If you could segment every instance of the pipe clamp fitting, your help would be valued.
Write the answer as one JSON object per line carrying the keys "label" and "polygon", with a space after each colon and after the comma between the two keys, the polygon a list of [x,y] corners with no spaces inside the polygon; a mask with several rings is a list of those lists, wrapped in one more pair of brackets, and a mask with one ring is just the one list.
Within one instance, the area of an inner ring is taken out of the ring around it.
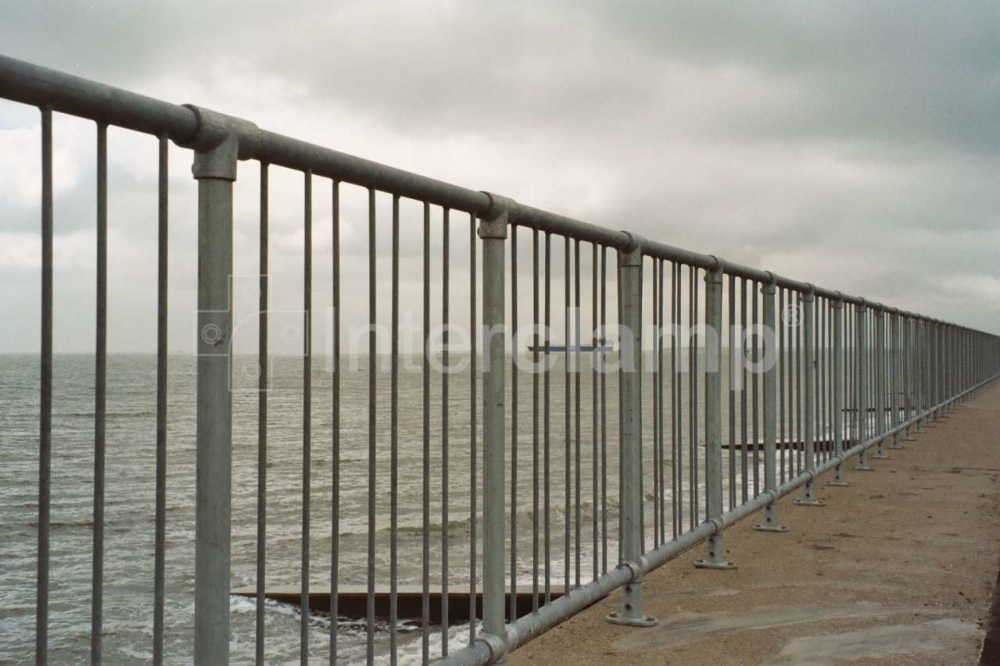
{"label": "pipe clamp fitting", "polygon": [[505,638],[489,633],[481,633],[477,635],[476,642],[481,642],[486,646],[490,653],[489,663],[495,663],[504,659],[507,653],[507,644]]}
{"label": "pipe clamp fitting", "polygon": [[191,140],[177,144],[195,151],[192,173],[196,179],[209,178],[236,181],[237,161],[252,158],[259,150],[261,138],[259,128],[252,122],[193,105],[183,105],[195,114],[198,124],[197,130]]}
{"label": "pipe clamp fitting", "polygon": [[489,210],[480,218],[477,234],[481,239],[507,239],[508,226],[513,223],[513,213],[518,205],[511,199],[485,191],[483,192],[490,200]]}

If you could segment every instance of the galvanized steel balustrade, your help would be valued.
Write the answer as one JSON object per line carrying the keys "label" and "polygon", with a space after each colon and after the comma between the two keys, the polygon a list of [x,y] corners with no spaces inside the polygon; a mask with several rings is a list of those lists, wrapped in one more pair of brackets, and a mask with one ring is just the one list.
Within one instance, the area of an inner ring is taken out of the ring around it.
{"label": "galvanized steel balustrade", "polygon": [[[848,466],[861,471],[952,411],[1000,373],[1000,340],[992,335],[577,220],[382,165],[266,131],[239,119],[195,106],[177,106],[0,56],[0,97],[42,109],[42,315],[38,509],[37,662],[48,658],[52,410],[53,112],[74,115],[97,122],[97,312],[91,658],[96,664],[102,656],[107,276],[107,133],[110,125],[153,135],[159,146],[159,215],[154,626],[152,644],[155,664],[164,661],[164,572],[167,466],[167,355],[168,141],[192,151],[198,190],[198,330],[197,385],[197,460],[194,660],[201,664],[225,664],[230,658],[230,552],[233,419],[230,389],[232,314],[227,305],[233,264],[233,190],[238,160],[260,161],[260,389],[268,387],[269,171],[280,166],[303,174],[304,293],[300,660],[309,659],[312,453],[321,443],[332,451],[330,582],[331,616],[337,617],[342,555],[341,308],[344,286],[341,250],[341,185],[365,187],[368,198],[368,353],[366,659],[398,655],[400,201],[413,199],[423,207],[422,337],[430,339],[432,301],[440,304],[441,324],[450,321],[450,237],[455,224],[468,232],[468,308],[473,352],[468,375],[436,378],[422,354],[421,661],[500,663],[510,651],[616,589],[622,589],[620,610],[608,620],[642,627],[656,622],[642,611],[642,576],[686,549],[706,542],[702,568],[734,567],[723,541],[725,526],[761,510],[760,531],[785,532],[776,500],[802,486],[801,505],[819,507],[818,475],[835,469],[830,486],[848,486]],[[332,425],[318,427],[312,418],[313,190],[317,178],[331,182],[333,348]],[[391,223],[390,439],[378,438],[377,340],[377,231]],[[258,404],[256,660],[266,661],[265,623],[268,484],[268,393],[261,390]],[[453,549],[449,492],[468,484],[468,580],[450,580]],[[471,614],[467,644],[456,649],[449,628],[449,590],[468,585]],[[389,572],[376,568],[377,491],[382,486],[391,495]],[[440,219],[442,293],[431,294],[432,217]],[[376,584],[389,580],[388,635],[376,628]],[[562,378],[556,369],[552,319],[561,317],[565,343]],[[455,409],[468,410],[470,428],[456,443],[448,422]],[[531,380],[519,365],[525,319],[531,328]],[[440,502],[440,554],[432,558],[431,501]],[[468,382],[469,404],[450,403],[449,381]],[[468,457],[468,477],[458,478],[449,457],[458,445]],[[430,622],[431,581],[439,584],[441,627]],[[431,442],[432,379],[442,428],[439,441]],[[391,221],[378,219],[376,194],[392,196]],[[391,465],[388,487],[375,473],[387,443]],[[330,622],[328,659],[338,660],[338,622]],[[562,267],[562,302],[553,293],[553,269]],[[607,334],[617,328],[619,353],[606,349]],[[482,626],[476,620],[478,581],[482,581]],[[530,589],[530,608],[519,608],[518,594]],[[440,648],[431,649],[431,633],[440,631]],[[432,460],[441,474],[432,484]]]}

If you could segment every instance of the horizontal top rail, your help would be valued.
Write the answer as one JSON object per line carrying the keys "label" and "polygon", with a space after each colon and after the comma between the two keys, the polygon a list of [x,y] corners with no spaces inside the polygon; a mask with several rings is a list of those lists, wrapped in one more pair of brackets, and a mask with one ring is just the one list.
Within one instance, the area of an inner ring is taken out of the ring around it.
{"label": "horizontal top rail", "polygon": [[[103,123],[158,136],[166,136],[180,146],[191,144],[198,137],[202,122],[198,107],[174,104],[12,58],[0,54],[0,97]],[[237,122],[230,126],[240,134],[240,159],[251,159],[369,188],[391,192],[401,196],[483,216],[490,215],[498,199],[485,192],[473,190],[258,128],[250,122]],[[716,257],[640,238],[628,232],[606,228],[508,200],[504,200],[511,223],[623,250],[638,247],[646,255],[761,282],[850,304],[859,305],[930,322],[946,323],[937,319],[871,302],[865,299],[784,277],[765,270],[740,265]]]}

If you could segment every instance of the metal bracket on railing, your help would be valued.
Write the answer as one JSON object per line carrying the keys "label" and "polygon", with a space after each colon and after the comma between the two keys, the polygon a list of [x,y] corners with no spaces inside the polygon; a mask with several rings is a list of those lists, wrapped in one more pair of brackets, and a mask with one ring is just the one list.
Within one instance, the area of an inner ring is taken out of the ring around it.
{"label": "metal bracket on railing", "polygon": [[713,525],[714,529],[713,535],[721,534],[724,530],[726,524],[724,518],[720,516],[721,517],[713,517],[706,520],[707,523],[711,523]]}
{"label": "metal bracket on railing", "polygon": [[488,649],[490,654],[489,663],[493,664],[505,661],[507,654],[507,643],[504,637],[501,637],[491,633],[479,633],[476,638],[475,642],[484,644]]}
{"label": "metal bracket on railing", "polygon": [[649,566],[648,560],[640,555],[639,561],[635,562],[625,561],[618,565],[617,569],[628,569],[631,578],[622,586],[625,597],[620,611],[611,613],[605,618],[609,623],[635,627],[649,627],[657,625],[657,619],[646,615],[642,611],[642,603],[641,588],[643,573]]}
{"label": "metal bracket on railing", "polygon": [[629,266],[633,267],[642,265],[642,248],[644,239],[640,236],[632,232],[622,230],[622,233],[628,236],[629,240],[625,246],[620,249],[621,262],[621,266]]}
{"label": "metal bracket on railing", "polygon": [[645,571],[648,567],[648,562],[645,557],[640,557],[639,561],[635,562],[628,561],[620,563],[618,567],[619,568],[629,569],[630,577],[626,584],[632,584],[641,582]]}
{"label": "metal bracket on railing", "polygon": [[490,238],[497,238],[506,239],[508,226],[515,222],[514,213],[518,207],[515,200],[492,193],[484,191],[483,192],[490,200],[489,208],[480,218],[480,223],[478,229],[478,236],[483,239]]}
{"label": "metal bracket on railing", "polygon": [[195,113],[198,123],[197,131],[191,139],[178,145],[196,151],[192,171],[195,179],[214,178],[236,181],[236,161],[250,159],[259,151],[260,131],[255,123],[190,104],[185,106]]}
{"label": "metal bracket on railing", "polygon": [[811,283],[806,283],[807,290],[802,293],[802,298],[803,302],[813,302],[815,297],[815,286]]}

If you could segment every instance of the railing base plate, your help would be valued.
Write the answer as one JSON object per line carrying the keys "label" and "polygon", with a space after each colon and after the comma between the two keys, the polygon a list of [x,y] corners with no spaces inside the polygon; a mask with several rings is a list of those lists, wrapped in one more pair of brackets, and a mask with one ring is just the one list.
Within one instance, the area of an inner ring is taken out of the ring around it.
{"label": "railing base plate", "polygon": [[765,532],[784,533],[788,531],[788,528],[784,526],[778,525],[755,524],[751,527],[755,531]]}
{"label": "railing base plate", "polygon": [[608,623],[632,627],[645,628],[656,626],[659,620],[651,616],[642,616],[630,617],[621,615],[617,612],[612,612],[607,615],[605,619]]}

